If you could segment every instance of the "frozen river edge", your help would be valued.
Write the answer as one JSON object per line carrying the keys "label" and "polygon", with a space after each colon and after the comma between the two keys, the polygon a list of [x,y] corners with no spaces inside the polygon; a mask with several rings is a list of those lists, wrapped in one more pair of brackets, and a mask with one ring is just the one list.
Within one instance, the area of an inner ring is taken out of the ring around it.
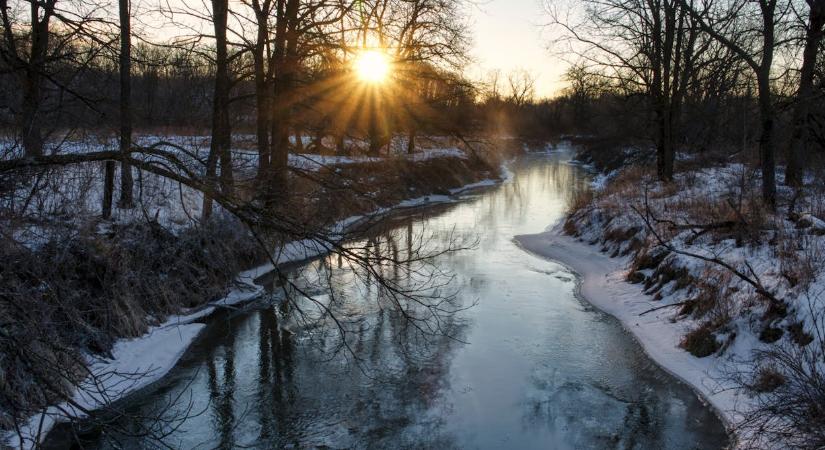
{"label": "frozen river edge", "polygon": [[721,362],[717,357],[697,358],[678,347],[684,332],[681,323],[672,323],[667,319],[668,311],[662,310],[639,316],[650,309],[652,297],[643,293],[641,287],[627,282],[627,260],[623,258],[612,258],[598,251],[596,247],[564,234],[560,223],[541,233],[514,236],[516,243],[527,252],[558,263],[570,269],[578,278],[578,294],[583,300],[619,320],[624,328],[634,336],[649,357],[670,374],[684,382],[696,391],[700,398],[711,405],[729,430],[736,421],[736,411],[744,399],[730,389],[726,389],[718,380],[722,374],[719,368]]}

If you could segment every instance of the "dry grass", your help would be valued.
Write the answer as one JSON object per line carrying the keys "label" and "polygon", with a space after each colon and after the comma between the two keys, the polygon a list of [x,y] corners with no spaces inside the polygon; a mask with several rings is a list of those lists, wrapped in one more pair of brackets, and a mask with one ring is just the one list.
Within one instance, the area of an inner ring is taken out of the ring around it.
{"label": "dry grass", "polygon": [[713,327],[708,321],[693,330],[687,333],[680,344],[680,346],[695,356],[701,358],[709,356],[717,352],[722,347],[713,332]]}
{"label": "dry grass", "polygon": [[19,418],[26,416],[68,393],[76,377],[83,378],[84,353],[107,354],[116,338],[137,336],[145,332],[147,326],[181,309],[195,306],[222,296],[244,260],[255,258],[256,248],[235,221],[215,221],[174,235],[151,223],[120,226],[110,235],[101,235],[90,230],[72,230],[54,234],[50,240],[33,250],[6,239],[0,242],[3,254],[0,265],[4,288],[0,298],[0,314],[6,321],[0,334],[0,359],[3,363],[0,372],[0,408]]}

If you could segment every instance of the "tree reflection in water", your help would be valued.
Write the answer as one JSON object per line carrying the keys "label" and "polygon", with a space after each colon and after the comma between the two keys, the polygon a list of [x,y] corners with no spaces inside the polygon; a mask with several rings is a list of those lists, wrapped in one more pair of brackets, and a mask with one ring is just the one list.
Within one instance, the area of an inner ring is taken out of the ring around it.
{"label": "tree reflection in water", "polygon": [[[466,324],[459,313],[473,304],[462,304],[451,273],[436,263],[434,257],[473,245],[473,235],[458,236],[453,232],[427,233],[408,219],[403,226],[396,228],[393,223],[376,229],[365,239],[349,244],[350,251],[361,251],[371,266],[353,265],[336,253],[286,273],[273,273],[270,287],[275,301],[250,315],[226,318],[226,328],[201,340],[198,347],[208,349],[205,356],[210,395],[208,415],[213,419],[216,436],[204,439],[225,449],[245,445],[268,448],[332,445],[399,445],[399,430],[410,429],[407,443],[421,445],[421,436],[428,436],[432,446],[451,446],[450,439],[442,435],[443,415],[437,413],[452,348],[462,340],[462,331]],[[253,343],[256,350],[255,378],[248,371],[249,361],[238,367],[233,360]]]}
{"label": "tree reflection in water", "polygon": [[[517,163],[515,180],[467,202],[372,227],[336,254],[263,278],[273,294],[249,311],[227,310],[213,320],[188,354],[162,383],[128,404],[130,416],[155,416],[167,399],[192,398],[192,404],[164,410],[163,418],[190,415],[180,424],[160,421],[166,436],[159,445],[142,437],[118,436],[119,448],[308,448],[319,447],[348,448],[721,448],[728,442],[722,424],[691,390],[655,366],[617,322],[576,299],[574,276],[559,265],[527,255],[511,240],[514,235],[542,230],[549,218],[562,216],[566,197],[589,181],[562,156]],[[84,448],[113,448],[110,433]],[[477,235],[480,240],[474,251],[440,251],[474,246]]]}

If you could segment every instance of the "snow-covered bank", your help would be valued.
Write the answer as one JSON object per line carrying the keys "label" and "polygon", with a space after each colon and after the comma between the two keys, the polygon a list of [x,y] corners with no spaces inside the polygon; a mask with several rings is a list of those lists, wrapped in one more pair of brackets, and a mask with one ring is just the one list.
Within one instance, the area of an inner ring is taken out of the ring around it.
{"label": "snow-covered bank", "polygon": [[206,326],[197,321],[213,313],[217,308],[244,303],[262,295],[263,288],[252,283],[254,270],[238,275],[238,285],[226,297],[193,312],[169,317],[163,324],[150,328],[145,335],[131,339],[122,339],[115,342],[110,357],[89,356],[88,370],[91,375],[77,387],[71,401],[51,406],[44,412],[30,418],[22,424],[17,432],[9,432],[3,441],[14,448],[25,449],[36,448],[56,424],[69,420],[83,419],[91,412],[107,407],[121,398],[134,393],[162,379],[173,368]]}
{"label": "snow-covered bank", "polygon": [[686,324],[672,323],[669,319],[672,312],[666,309],[650,312],[652,296],[646,295],[639,286],[627,282],[629,258],[612,258],[601,252],[595,247],[573,237],[564,235],[560,223],[548,231],[537,234],[515,236],[516,240],[522,248],[539,256],[556,261],[568,267],[579,276],[579,293],[585,300],[599,309],[615,317],[633,334],[649,356],[670,373],[690,385],[717,410],[727,425],[736,423],[738,405],[747,399],[719,383],[721,376],[719,361],[715,358],[696,358],[678,347],[686,330]]}
{"label": "snow-covered bank", "polygon": [[[50,407],[47,411],[29,419],[16,433],[9,433],[6,437],[7,443],[18,448],[32,448],[47,435],[49,430],[58,422],[86,417],[88,412],[107,407],[122,397],[129,395],[163,378],[177,363],[205,327],[202,323],[196,323],[222,307],[244,303],[259,297],[264,293],[262,287],[255,285],[254,280],[272,270],[277,265],[300,262],[320,256],[331,250],[327,242],[304,240],[287,243],[272,255],[272,262],[243,272],[238,275],[235,288],[224,298],[218,301],[167,319],[163,324],[153,327],[144,335],[138,338],[117,340],[112,350],[111,358],[89,357],[89,369],[93,375],[80,386],[70,402]],[[495,185],[502,180],[486,179],[449,190],[450,195],[430,195],[402,201],[394,206],[382,208],[367,214],[350,217],[333,225],[330,230],[332,239],[345,239],[347,229],[367,221],[373,223],[388,215],[398,211],[460,201],[458,196],[472,190]]]}
{"label": "snow-covered bank", "polygon": [[[550,232],[518,238],[526,249],[566,264],[582,275],[581,294],[595,305],[620,319],[636,336],[653,359],[701,392],[734,430],[739,445],[751,448],[786,448],[787,424],[803,442],[811,423],[822,424],[821,405],[825,403],[825,303],[825,232],[820,224],[825,214],[822,179],[811,176],[797,192],[780,184],[776,212],[760,199],[761,179],[750,163],[728,161],[715,163],[685,155],[679,155],[680,169],[671,182],[659,182],[649,163],[628,157],[621,166],[595,174],[591,189],[573,196],[568,216]],[[779,405],[801,404],[798,410],[777,412]]]}

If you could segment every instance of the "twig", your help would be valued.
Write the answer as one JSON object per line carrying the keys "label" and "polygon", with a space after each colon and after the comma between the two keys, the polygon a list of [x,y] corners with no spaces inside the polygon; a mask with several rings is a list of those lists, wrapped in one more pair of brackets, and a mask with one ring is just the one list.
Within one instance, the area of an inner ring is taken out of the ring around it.
{"label": "twig", "polygon": [[687,300],[677,303],[660,306],[653,308],[647,310],[639,314],[639,316],[642,316],[648,313],[656,311],[662,309],[673,307],[683,306],[692,302],[694,300]]}

